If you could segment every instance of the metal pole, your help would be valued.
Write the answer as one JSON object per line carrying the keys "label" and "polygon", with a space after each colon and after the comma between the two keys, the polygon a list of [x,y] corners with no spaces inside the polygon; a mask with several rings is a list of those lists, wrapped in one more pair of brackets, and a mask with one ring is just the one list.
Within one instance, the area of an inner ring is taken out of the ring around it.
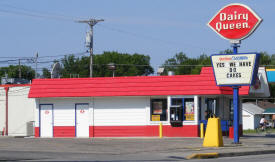
{"label": "metal pole", "polygon": [[234,124],[233,122],[234,126],[234,143],[237,144],[239,143],[239,87],[233,87],[233,97],[234,113]]}
{"label": "metal pole", "polygon": [[6,123],[5,130],[5,135],[8,136],[8,124],[9,126],[8,121],[8,95],[9,87],[5,87],[6,97],[6,121],[5,125]]}
{"label": "metal pole", "polygon": [[38,56],[38,52],[36,53],[35,66],[35,80],[37,77],[37,64]]}
{"label": "metal pole", "polygon": [[[237,86],[232,87],[233,89],[233,97],[234,113],[234,119],[233,123],[234,129],[234,143],[237,144],[239,143],[239,87]],[[238,53],[238,49],[239,45],[236,43],[234,43],[233,46],[233,54],[237,54]]]}
{"label": "metal pole", "polygon": [[90,77],[93,77],[93,25],[90,25],[91,38],[90,39]]}
{"label": "metal pole", "polygon": [[90,27],[90,42],[89,46],[90,54],[90,77],[94,76],[93,75],[93,26],[97,24],[98,22],[103,21],[105,20],[102,19],[91,19],[87,20],[81,20],[76,22],[81,23],[87,23]]}

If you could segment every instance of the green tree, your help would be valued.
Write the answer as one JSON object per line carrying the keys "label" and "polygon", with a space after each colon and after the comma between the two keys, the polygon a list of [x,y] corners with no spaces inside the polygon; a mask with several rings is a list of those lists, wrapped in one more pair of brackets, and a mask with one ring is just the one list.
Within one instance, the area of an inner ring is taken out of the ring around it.
{"label": "green tree", "polygon": [[73,55],[68,55],[70,56],[65,56],[63,60],[62,59],[63,68],[61,72],[61,76],[64,78],[68,78],[72,76],[70,75],[74,75],[76,74],[80,76],[81,77],[88,77],[89,75],[89,57],[83,56],[85,57],[77,58]]}
{"label": "green tree", "polygon": [[[108,69],[108,64],[110,63],[114,63],[116,67],[115,72],[115,76],[134,76],[149,75],[153,73],[153,69],[150,65],[150,57],[145,55],[139,54],[135,54],[131,55],[126,53],[125,54],[116,52],[105,52],[102,54],[94,55],[93,60],[93,77],[107,77],[112,76],[112,71]],[[66,78],[70,77],[70,74],[79,74],[80,77],[89,77],[89,67],[90,57],[86,57],[86,56],[79,58],[77,58],[73,55],[69,55],[71,56],[66,56],[62,62],[63,66],[62,75],[62,77]]]}
{"label": "green tree", "polygon": [[[19,78],[19,65],[13,66],[15,65],[11,65],[7,67],[1,67],[0,70],[0,76],[3,77],[4,77],[6,73],[7,74],[9,78]],[[35,71],[29,66],[22,65],[20,66],[21,70],[21,78],[27,79],[28,80],[32,80],[35,76]]]}
{"label": "green tree", "polygon": [[200,55],[198,58],[189,58],[183,53],[181,52],[177,54],[174,57],[167,60],[165,62],[163,66],[165,66],[165,70],[164,75],[167,75],[168,71],[172,71],[175,72],[176,75],[189,74],[199,74],[203,66],[210,66],[211,64],[210,58],[205,54]]}
{"label": "green tree", "polygon": [[218,54],[233,54],[233,50],[229,49],[227,49],[223,51],[218,52],[220,53]]}
{"label": "green tree", "polygon": [[43,75],[42,73],[43,77],[44,78],[51,78],[51,74],[49,70],[47,68],[43,68],[42,71]]}
{"label": "green tree", "polygon": [[272,63],[271,57],[273,56],[271,56],[265,52],[260,52],[260,65],[271,65]]}
{"label": "green tree", "polygon": [[112,76],[112,71],[108,69],[108,64],[110,63],[114,63],[116,67],[115,74],[115,76],[140,76],[144,75],[146,76],[151,74],[154,72],[152,67],[150,65],[150,57],[145,55],[137,54],[136,53],[132,55],[126,53],[110,52],[104,52],[103,54],[99,55],[95,55],[94,59],[95,61],[94,72],[94,76],[99,76],[97,77],[104,76]]}

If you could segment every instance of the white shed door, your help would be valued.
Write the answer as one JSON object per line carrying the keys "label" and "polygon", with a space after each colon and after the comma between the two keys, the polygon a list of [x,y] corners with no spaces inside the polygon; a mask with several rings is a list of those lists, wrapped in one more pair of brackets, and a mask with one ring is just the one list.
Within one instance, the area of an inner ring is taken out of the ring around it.
{"label": "white shed door", "polygon": [[43,137],[53,137],[53,105],[40,105],[40,136]]}
{"label": "white shed door", "polygon": [[76,104],[76,136],[79,137],[89,137],[89,111],[88,111],[89,109],[89,105],[87,104]]}

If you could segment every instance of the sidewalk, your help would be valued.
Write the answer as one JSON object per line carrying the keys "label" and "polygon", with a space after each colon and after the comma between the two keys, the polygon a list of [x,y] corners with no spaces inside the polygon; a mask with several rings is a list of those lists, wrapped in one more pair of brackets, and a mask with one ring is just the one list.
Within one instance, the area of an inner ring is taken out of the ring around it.
{"label": "sidewalk", "polygon": [[[275,134],[248,134],[250,135],[245,135],[239,139],[241,144],[233,144],[233,139],[230,139],[226,137],[223,138],[224,146],[225,147],[214,148],[200,147],[200,150],[196,152],[195,151],[190,155],[186,156],[187,159],[200,158],[222,157],[243,156],[248,155],[269,154],[274,154],[275,152]],[[201,144],[197,143],[198,147]]]}

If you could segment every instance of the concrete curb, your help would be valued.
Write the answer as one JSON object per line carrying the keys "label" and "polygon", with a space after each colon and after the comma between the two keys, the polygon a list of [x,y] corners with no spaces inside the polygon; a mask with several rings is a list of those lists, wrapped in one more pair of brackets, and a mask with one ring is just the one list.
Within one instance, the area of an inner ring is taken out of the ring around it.
{"label": "concrete curb", "polygon": [[186,157],[186,159],[190,160],[191,159],[204,159],[211,158],[226,157],[243,156],[251,155],[255,155],[270,154],[274,154],[275,152],[275,150],[261,150],[257,151],[253,151],[237,152],[221,153],[214,152],[210,153],[200,153],[192,154]]}
{"label": "concrete curb", "polygon": [[191,159],[202,159],[211,158],[215,158],[219,157],[219,153],[215,152],[211,153],[199,153],[193,154],[189,156],[188,156],[185,158],[190,160]]}
{"label": "concrete curb", "polygon": [[254,155],[270,154],[274,154],[275,152],[275,150],[261,150],[257,151],[253,151],[237,152],[221,153],[220,152],[218,157],[226,157],[239,156]]}

